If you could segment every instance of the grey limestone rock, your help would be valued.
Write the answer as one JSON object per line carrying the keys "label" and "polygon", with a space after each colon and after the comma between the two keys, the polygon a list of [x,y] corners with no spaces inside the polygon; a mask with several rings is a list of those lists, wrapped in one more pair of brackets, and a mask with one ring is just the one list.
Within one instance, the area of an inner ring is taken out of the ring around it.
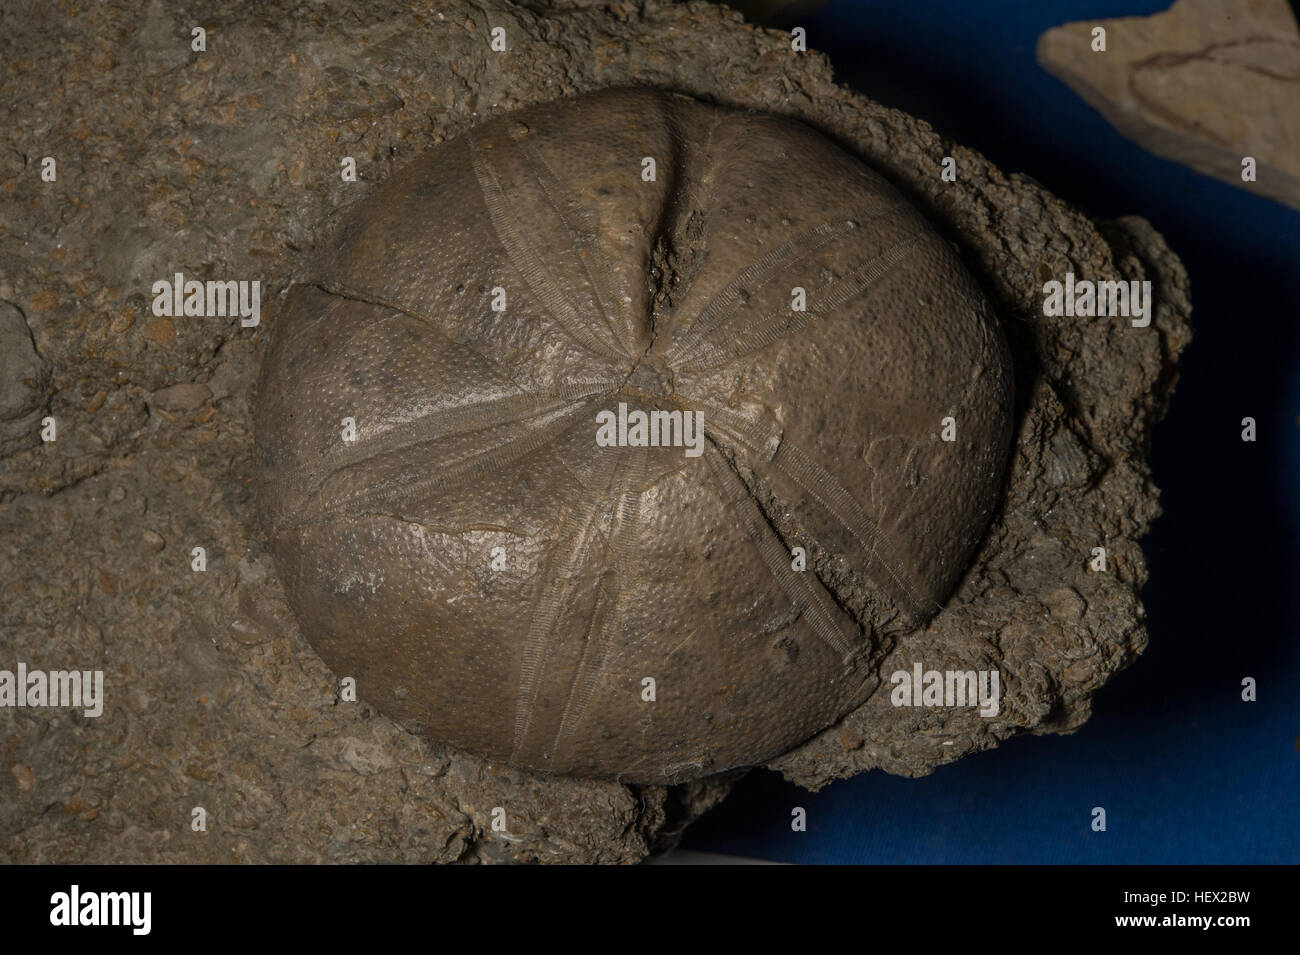
{"label": "grey limestone rock", "polygon": [[[0,775],[0,849],[11,862],[633,861],[670,845],[685,825],[727,793],[729,774],[668,787],[551,776],[502,765],[416,736],[366,704],[340,701],[337,679],[297,628],[254,511],[253,381],[299,262],[399,167],[495,116],[582,92],[627,85],[656,87],[720,106],[788,117],[817,131],[891,183],[952,247],[991,305],[1009,341],[1015,390],[1008,478],[987,530],[943,606],[925,625],[881,639],[879,673],[911,666],[998,668],[1005,678],[999,714],[892,707],[879,690],[821,733],[770,763],[806,787],[873,767],[913,776],[1017,734],[1071,731],[1088,718],[1093,693],[1143,648],[1141,537],[1158,510],[1144,453],[1176,380],[1177,356],[1189,339],[1187,276],[1158,234],[1142,220],[1096,223],[1028,178],[1003,171],[919,121],[836,85],[825,57],[792,52],[788,35],[754,28],[721,6],[657,3],[563,4],[548,15],[501,2],[233,3],[202,14],[207,51],[190,49],[191,16],[165,3],[87,5],[9,4],[0,11],[0,95],[9,106],[0,189],[0,299],[20,308],[49,373],[48,410],[60,423],[56,447],[20,447],[0,457],[0,581],[4,591],[0,659],[104,670],[105,714],[93,720],[53,708],[0,712],[6,743]],[[1151,326],[1042,316],[1042,284],[1068,270],[1088,279],[1150,279],[1156,293]],[[262,281],[263,323],[153,315],[149,288],[179,271],[201,278]],[[211,400],[154,407],[153,394],[176,385],[207,385]],[[58,158],[58,182],[40,180],[42,156]],[[208,832],[190,831],[190,810],[208,809]],[[960,164],[956,183],[938,177],[944,155]],[[1095,546],[1108,549],[1106,573],[1088,570]],[[207,572],[190,571],[191,548],[206,547]],[[355,158],[360,181],[342,182],[339,162]],[[490,50],[491,28],[505,30],[507,52]],[[505,809],[507,832],[492,830],[493,809]]]}

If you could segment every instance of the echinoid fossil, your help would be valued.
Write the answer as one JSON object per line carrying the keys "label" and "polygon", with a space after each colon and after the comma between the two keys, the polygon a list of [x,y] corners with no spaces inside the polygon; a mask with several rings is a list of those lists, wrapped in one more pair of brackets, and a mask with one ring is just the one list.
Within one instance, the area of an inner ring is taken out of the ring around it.
{"label": "echinoid fossil", "polygon": [[791,120],[716,107],[652,90],[607,90],[498,117],[419,158],[348,213],[276,317],[262,375],[257,424],[263,512],[277,568],[306,637],[338,675],[355,677],[361,697],[415,730],[487,758],[545,771],[661,784],[764,761],[790,749],[861,703],[879,683],[872,665],[888,642],[925,623],[959,579],[999,496],[1012,427],[1010,359],[995,317],[953,250],[889,184],[817,133]]}

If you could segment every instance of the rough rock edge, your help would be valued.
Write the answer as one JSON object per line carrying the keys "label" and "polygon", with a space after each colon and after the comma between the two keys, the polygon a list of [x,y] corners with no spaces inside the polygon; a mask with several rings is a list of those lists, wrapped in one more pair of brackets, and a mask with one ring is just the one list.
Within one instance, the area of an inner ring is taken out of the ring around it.
{"label": "rough rock edge", "polygon": [[[1287,0],[1179,0],[1170,7],[1149,15],[1071,22],[1048,30],[1039,37],[1035,53],[1039,65],[1062,81],[1126,137],[1152,153],[1261,196],[1300,209],[1300,164],[1296,156],[1300,142],[1300,91],[1289,87],[1298,77],[1280,75],[1269,68],[1267,49],[1281,45],[1300,52],[1300,36],[1295,13]],[[1227,69],[1231,61],[1248,68],[1235,78],[1229,71],[1211,79],[1212,93],[1192,82],[1183,70]],[[1102,68],[1091,50],[1091,31],[1098,26],[1109,31],[1111,42]],[[1255,180],[1242,181],[1241,160],[1248,153],[1258,161]],[[1230,118],[1232,133],[1225,138],[1224,129],[1203,121],[1210,116]],[[1279,109],[1261,91],[1261,87],[1290,102]],[[1158,79],[1138,80],[1144,68],[1160,73]],[[1229,54],[1227,61],[1215,62],[1217,53]]]}

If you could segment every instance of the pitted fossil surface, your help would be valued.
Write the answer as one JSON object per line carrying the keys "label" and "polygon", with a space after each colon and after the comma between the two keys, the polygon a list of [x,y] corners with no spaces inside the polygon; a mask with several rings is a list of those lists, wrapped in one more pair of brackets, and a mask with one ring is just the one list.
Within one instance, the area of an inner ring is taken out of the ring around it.
{"label": "pitted fossil surface", "polygon": [[[420,733],[483,756],[543,771],[645,782],[677,782],[774,758],[834,722],[879,686],[874,664],[886,645],[925,623],[952,592],[999,498],[1013,422],[1010,360],[995,316],[949,244],[880,176],[812,130],[787,119],[714,107],[663,92],[624,89],[588,94],[495,119],[421,157],[352,210],[275,316],[256,412],[261,504],[277,568],[306,637],[339,677],[355,676],[361,697]],[[343,441],[344,418],[355,422],[355,440]],[[597,440],[608,422],[617,441]]]}

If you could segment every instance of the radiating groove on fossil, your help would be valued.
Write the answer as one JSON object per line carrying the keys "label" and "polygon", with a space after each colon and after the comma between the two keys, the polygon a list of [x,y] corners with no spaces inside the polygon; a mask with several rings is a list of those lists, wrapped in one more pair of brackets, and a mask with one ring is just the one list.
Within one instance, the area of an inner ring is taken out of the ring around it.
{"label": "radiating groove on fossil", "polygon": [[[688,208],[709,210],[714,208],[718,181],[715,168],[717,161],[714,152],[717,132],[726,120],[720,113],[710,124],[708,132],[704,138],[700,153],[699,166],[701,170],[700,185],[688,198]],[[707,253],[707,245],[701,251]]]}
{"label": "radiating groove on fossil", "polygon": [[732,506],[736,517],[744,523],[746,536],[755,547],[778,586],[816,635],[846,661],[851,657],[861,636],[856,625],[837,607],[815,575],[797,572],[790,566],[790,556],[739,476],[718,449],[711,445],[705,451],[716,484]]}
{"label": "radiating groove on fossil", "polygon": [[[770,313],[742,330],[734,341],[720,346],[705,342],[700,345],[689,360],[678,367],[682,371],[705,370],[721,366],[754,353],[803,329],[809,322],[813,312],[792,312],[787,307]],[[758,333],[752,330],[758,326]]]}
{"label": "radiating groove on fossil", "polygon": [[707,413],[704,417],[705,433],[725,448],[732,443],[738,443],[765,462],[771,460],[783,439],[783,431],[774,424],[765,426],[752,421],[725,407],[704,401],[701,406]]}
{"label": "radiating groove on fossil", "polygon": [[[709,210],[714,209],[718,180],[715,169],[714,144],[717,132],[726,120],[719,114],[713,120],[698,152],[698,160],[693,156],[683,156],[683,161],[699,169],[699,177],[686,177],[695,179],[694,186],[688,181],[684,201],[673,203],[683,215],[675,225],[676,241],[682,238],[681,233],[695,215],[707,215]],[[698,236],[688,242],[692,249],[691,257],[698,266],[680,271],[674,270],[673,280],[674,285],[673,298],[678,301],[685,300],[700,275],[700,266],[709,259],[710,233],[707,227],[699,230]],[[670,125],[673,130],[679,129],[675,118]],[[652,314],[652,323],[656,324],[656,317]],[[681,138],[676,133],[673,138]]]}
{"label": "radiating groove on fossil", "polygon": [[513,734],[512,761],[517,759],[522,751],[535,711],[546,651],[551,647],[555,630],[579,568],[586,561],[591,538],[596,532],[603,505],[608,496],[616,455],[602,455],[600,477],[594,484],[604,490],[587,489],[565,512],[543,576],[541,589],[526,619],[531,621],[521,658],[520,675]]}
{"label": "radiating groove on fossil", "polygon": [[720,328],[734,315],[743,293],[752,294],[780,275],[782,271],[839,239],[857,232],[866,222],[885,214],[889,210],[886,206],[855,218],[819,225],[800,234],[764,255],[747,267],[707,304],[679,339],[665,354],[670,365],[676,363],[696,348],[698,344]]}
{"label": "radiating groove on fossil", "polygon": [[[920,244],[920,233],[913,233],[875,258],[859,265],[846,275],[810,292],[806,312],[793,312],[784,307],[772,310],[758,317],[739,330],[729,342],[717,346],[704,339],[690,358],[680,366],[683,371],[713,368],[752,354],[790,335],[806,326],[812,317],[831,317],[835,310],[869,289]],[[869,325],[875,316],[871,314],[865,321]]]}
{"label": "radiating groove on fossil", "polygon": [[754,465],[760,474],[768,468],[776,468],[791,478],[846,530],[884,571],[897,590],[895,596],[910,604],[909,611],[915,617],[925,608],[938,609],[938,605],[919,596],[910,582],[889,537],[869,516],[853,496],[837,479],[808,456],[775,432],[763,435],[749,422],[724,408],[705,404],[706,431],[750,450],[756,457]]}
{"label": "radiating groove on fossil", "polygon": [[[600,319],[607,331],[614,349],[629,359],[634,356],[624,352],[623,345],[637,342],[631,309],[622,307],[615,292],[604,287],[605,278],[613,273],[599,241],[599,230],[587,206],[566,201],[567,193],[562,183],[539,152],[528,141],[520,142],[520,148],[540,188],[573,240],[570,258],[581,270],[586,279]],[[615,315],[621,318],[621,328],[615,326]]]}
{"label": "radiating groove on fossil", "polygon": [[901,240],[875,258],[858,266],[848,275],[816,290],[816,312],[829,313],[872,286],[920,245],[924,233],[917,231],[904,236]]}
{"label": "radiating groove on fossil", "polygon": [[[370,508],[382,508],[405,504],[423,495],[435,495],[463,485],[473,479],[495,475],[504,466],[536,451],[569,430],[575,422],[571,422],[562,429],[555,426],[594,404],[590,401],[578,401],[561,410],[548,412],[531,419],[522,434],[507,438],[491,446],[463,455],[459,460],[424,462],[422,471],[414,475],[409,473],[380,485],[373,485],[352,489],[331,495],[323,493],[313,505],[303,510],[315,520],[339,512],[353,504]],[[432,472],[420,477],[425,471]]]}
{"label": "radiating groove on fossil", "polygon": [[512,395],[440,409],[394,426],[373,438],[362,438],[352,445],[341,444],[314,465],[274,479],[270,485],[284,492],[297,492],[304,503],[327,481],[343,470],[369,463],[386,455],[411,450],[427,444],[473,431],[523,422],[566,406],[576,400],[604,393],[604,389],[581,389],[576,386],[566,386],[555,390],[559,393],[553,399],[530,393]]}
{"label": "radiating groove on fossil", "polygon": [[543,258],[528,240],[527,231],[516,218],[498,177],[479,145],[476,137],[471,132],[466,138],[470,158],[494,233],[534,296],[553,318],[555,323],[575,342],[594,354],[622,363],[629,357],[602,342],[592,333],[581,315],[571,305],[560,286],[546,268]]}
{"label": "radiating groove on fossil", "polygon": [[[632,466],[620,479],[610,531],[603,554],[611,565],[597,590],[597,601],[578,670],[575,675],[551,749],[551,760],[559,761],[564,742],[571,737],[583,719],[602,672],[608,648],[622,626],[626,614],[625,581],[632,582],[632,551],[638,519],[641,493],[638,489],[647,466],[645,456],[637,456]],[[565,769],[555,762],[557,772]]]}

